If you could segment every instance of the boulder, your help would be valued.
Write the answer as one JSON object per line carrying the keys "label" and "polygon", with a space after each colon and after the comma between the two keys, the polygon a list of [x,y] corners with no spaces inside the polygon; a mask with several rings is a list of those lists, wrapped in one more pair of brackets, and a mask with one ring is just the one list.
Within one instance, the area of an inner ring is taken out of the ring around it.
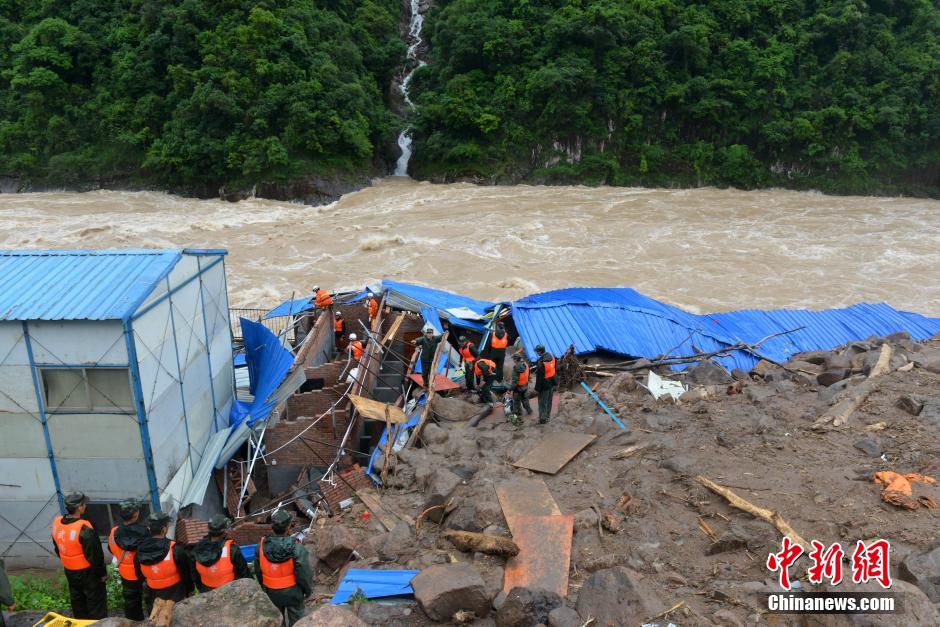
{"label": "boulder", "polygon": [[616,398],[634,391],[637,389],[637,381],[632,373],[627,372],[618,374],[607,381],[601,386],[601,390],[613,397]]}
{"label": "boulder", "polygon": [[471,564],[463,563],[434,565],[422,570],[411,582],[415,597],[422,610],[433,620],[442,622],[451,620],[455,613],[462,610],[473,613],[479,618],[487,615],[491,602],[485,591],[485,584],[478,569]]}
{"label": "boulder", "polygon": [[[427,499],[421,511],[433,508],[427,515],[427,519],[436,523],[442,522],[446,513],[444,508],[438,506],[447,504],[452,494],[463,481],[460,477],[446,468],[432,468],[431,475],[423,481],[427,486],[426,491]],[[421,481],[421,475],[418,480]]]}
{"label": "boulder", "polygon": [[479,407],[457,398],[451,398],[440,396],[435,396],[432,400],[431,407],[434,414],[441,420],[453,422],[460,422],[465,421],[474,415],[479,412]]}
{"label": "boulder", "polygon": [[548,627],[580,627],[584,624],[576,610],[566,606],[562,606],[552,610],[548,616]]}
{"label": "boulder", "polygon": [[751,374],[761,377],[764,377],[770,373],[781,369],[777,365],[765,360],[760,360],[751,370]]}
{"label": "boulder", "polygon": [[819,385],[827,387],[849,378],[851,375],[851,370],[847,368],[832,368],[834,369],[829,369],[817,375],[816,380]]}
{"label": "boulder", "polygon": [[293,627],[367,627],[367,623],[362,620],[355,614],[346,607],[338,605],[332,605],[328,604],[322,606],[295,623]]}
{"label": "boulder", "polygon": [[849,387],[850,379],[843,379],[845,380],[838,381],[829,386],[821,387],[818,390],[819,399],[824,402],[831,404],[837,395],[845,390]]}
{"label": "boulder", "polygon": [[573,526],[575,530],[592,529],[596,529],[598,522],[598,514],[592,509],[588,508],[580,511],[574,514]]}
{"label": "boulder", "polygon": [[804,371],[816,375],[823,371],[822,367],[808,362],[794,359],[786,363],[788,369]]}
{"label": "boulder", "polygon": [[901,563],[898,569],[898,575],[901,579],[918,587],[934,603],[940,603],[940,544],[925,553],[909,555]]}
{"label": "boulder", "polygon": [[913,360],[916,366],[934,373],[940,373],[940,349],[934,348],[929,348],[919,352],[914,356]]}
{"label": "boulder", "polygon": [[830,351],[821,350],[797,354],[795,358],[812,364],[821,366],[825,365],[826,361],[836,354]]}
{"label": "boulder", "polygon": [[281,614],[255,579],[239,579],[214,590],[187,598],[174,606],[172,626],[185,627],[214,627],[220,625],[238,625],[246,627],[280,627],[282,620]]}
{"label": "boulder", "polygon": [[823,364],[826,370],[841,369],[852,369],[852,356],[848,354],[842,354],[830,353]]}
{"label": "boulder", "polygon": [[918,416],[924,408],[924,401],[908,395],[903,395],[896,401],[895,406],[914,416]]}
{"label": "boulder", "polygon": [[707,360],[698,364],[687,370],[686,375],[686,383],[696,385],[725,385],[733,381],[731,374],[724,367],[713,361]]}
{"label": "boulder", "polygon": [[940,428],[940,402],[930,400],[925,402],[923,409],[920,415],[921,420]]}
{"label": "boulder", "polygon": [[595,572],[582,587],[577,599],[577,611],[583,619],[593,617],[595,627],[609,627],[640,624],[664,609],[661,600],[657,598],[651,586],[645,585],[640,574],[625,567],[618,567]]}
{"label": "boulder", "polygon": [[744,391],[745,397],[753,403],[759,405],[766,403],[771,398],[777,393],[772,387],[758,384],[756,385],[753,384],[746,387]]}
{"label": "boulder", "polygon": [[435,444],[439,445],[448,441],[448,431],[432,423],[430,423],[425,425],[421,433],[422,440],[429,444]]}
{"label": "boulder", "polygon": [[870,457],[879,457],[881,454],[881,442],[879,438],[875,436],[868,436],[857,441],[853,444],[854,448],[860,450]]}
{"label": "boulder", "polygon": [[505,601],[498,610],[496,616],[496,627],[528,627],[536,623],[547,623],[549,614],[554,609],[563,605],[563,600],[557,593],[545,590],[515,587],[509,592]]}
{"label": "boulder", "polygon": [[348,561],[356,547],[356,541],[350,531],[341,525],[333,525],[317,536],[317,558],[333,570],[339,569]]}

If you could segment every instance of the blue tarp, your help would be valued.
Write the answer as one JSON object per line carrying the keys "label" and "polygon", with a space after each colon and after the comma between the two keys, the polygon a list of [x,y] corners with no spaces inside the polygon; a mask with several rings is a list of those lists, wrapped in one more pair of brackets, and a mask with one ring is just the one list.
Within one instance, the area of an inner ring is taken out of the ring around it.
{"label": "blue tarp", "polygon": [[[420,418],[421,412],[417,410],[424,406],[422,401],[425,397],[422,395],[419,403],[415,405],[415,409],[406,422],[398,424],[392,425],[392,442],[398,437],[402,430],[416,426]],[[384,449],[387,437],[387,430],[383,428],[378,444],[373,450],[365,473],[370,475],[373,471],[373,466],[376,458]]]}
{"label": "blue tarp", "polygon": [[[419,311],[428,307],[440,312],[444,312],[448,309],[466,308],[478,315],[483,316],[493,308],[496,303],[479,300],[443,291],[411,284],[388,280],[383,280],[382,284],[383,288],[388,291],[387,303],[393,306]],[[450,324],[477,331],[482,333],[486,327],[480,321],[464,319],[447,314]]]}
{"label": "blue tarp", "polygon": [[331,604],[345,604],[358,589],[366,598],[377,598],[413,595],[413,590],[410,584],[411,580],[420,572],[416,570],[381,570],[349,569],[340,583],[334,596],[330,601]]}
{"label": "blue tarp", "polygon": [[268,400],[281,384],[294,361],[294,355],[282,346],[278,338],[261,323],[239,318],[245,343],[245,353],[249,377],[249,392],[255,397],[250,404],[240,401],[234,401],[230,415],[230,426],[237,426],[247,415],[249,426],[267,417],[273,407],[273,403]]}
{"label": "blue tarp", "polygon": [[[631,289],[574,288],[532,295],[511,303],[513,320],[531,358],[535,359],[534,346],[540,343],[557,356],[573,344],[577,355],[606,352],[629,357],[653,358],[665,354],[680,356],[713,351],[742,342],[753,344],[770,335],[801,327],[805,329],[766,341],[758,350],[761,355],[783,362],[798,352],[830,349],[848,342],[907,330],[914,339],[926,339],[940,331],[940,320],[897,310],[885,304],[859,304],[847,308],[815,311],[803,310],[745,310],[703,315],[692,314],[645,296]],[[759,358],[749,351],[738,351],[723,361],[726,367],[749,370]]]}
{"label": "blue tarp", "polygon": [[312,295],[307,297],[285,301],[263,315],[261,319],[267,319],[279,317],[290,316],[305,311],[312,310],[316,308],[312,301]]}

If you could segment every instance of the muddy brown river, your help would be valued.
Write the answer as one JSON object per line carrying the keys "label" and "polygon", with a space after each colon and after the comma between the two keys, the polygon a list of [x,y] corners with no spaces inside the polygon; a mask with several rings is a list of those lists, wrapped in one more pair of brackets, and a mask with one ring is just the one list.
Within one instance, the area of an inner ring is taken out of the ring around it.
{"label": "muddy brown river", "polygon": [[860,301],[885,301],[899,308],[940,316],[940,201],[905,198],[845,197],[776,190],[750,192],[712,189],[677,190],[626,188],[440,185],[390,177],[327,206],[315,207],[258,199],[235,203],[189,199],[155,192],[52,193],[0,195],[0,248],[37,248],[221,247],[229,250],[227,266],[231,303],[240,306],[270,306],[317,283],[330,288],[356,288],[381,277],[419,283],[487,299],[508,299],[532,292],[570,286],[629,286],[654,297],[699,312],[744,308],[841,306]]}

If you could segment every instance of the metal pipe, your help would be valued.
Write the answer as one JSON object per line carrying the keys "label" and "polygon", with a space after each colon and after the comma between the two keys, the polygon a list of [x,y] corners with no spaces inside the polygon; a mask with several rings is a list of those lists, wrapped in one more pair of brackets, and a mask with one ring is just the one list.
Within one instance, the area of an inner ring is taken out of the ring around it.
{"label": "metal pipe", "polygon": [[483,409],[477,414],[470,419],[467,423],[469,427],[476,427],[479,423],[483,419],[488,416],[493,412],[494,407],[494,403],[487,403]]}
{"label": "metal pipe", "polygon": [[630,430],[620,419],[616,417],[608,407],[594,392],[586,383],[582,381],[581,385],[609,417],[622,429],[629,432]]}

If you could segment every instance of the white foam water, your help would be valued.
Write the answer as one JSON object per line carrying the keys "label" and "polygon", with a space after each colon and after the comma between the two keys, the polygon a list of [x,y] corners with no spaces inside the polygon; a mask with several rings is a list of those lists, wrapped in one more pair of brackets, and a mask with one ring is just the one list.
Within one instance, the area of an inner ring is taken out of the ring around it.
{"label": "white foam water", "polygon": [[[415,72],[420,68],[426,65],[426,62],[418,57],[420,47],[423,42],[421,35],[424,21],[424,17],[420,10],[420,0],[410,0],[410,14],[408,39],[410,43],[408,47],[406,56],[407,62],[411,67],[405,74],[399,86],[405,104],[409,110],[414,110],[414,104],[410,96],[410,84]],[[408,177],[408,166],[412,153],[412,139],[410,126],[406,126],[399,134],[397,142],[401,152],[396,164],[394,175],[401,177]]]}

